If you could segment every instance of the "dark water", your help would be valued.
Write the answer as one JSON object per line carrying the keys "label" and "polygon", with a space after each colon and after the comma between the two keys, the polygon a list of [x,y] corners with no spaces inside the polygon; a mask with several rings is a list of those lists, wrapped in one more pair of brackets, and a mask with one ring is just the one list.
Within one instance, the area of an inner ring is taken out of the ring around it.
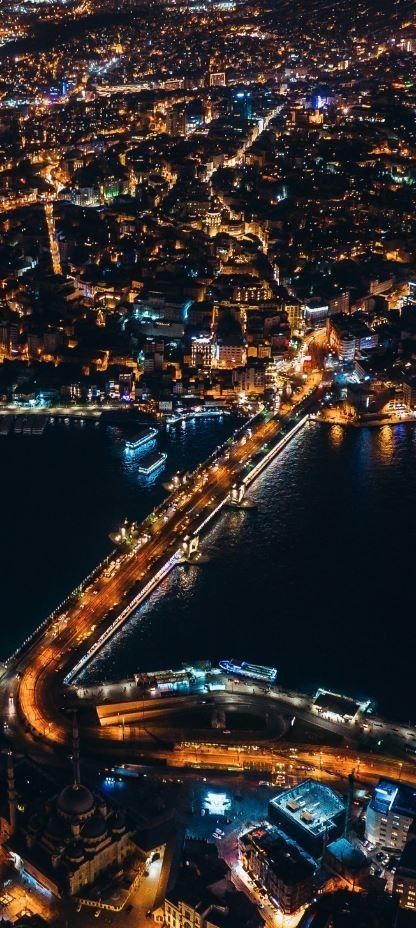
{"label": "dark water", "polygon": [[[0,438],[1,516],[0,547],[1,607],[0,614],[0,660],[8,656],[18,645],[112,548],[108,533],[119,525],[124,517],[141,519],[166,495],[161,485],[163,477],[152,483],[138,476],[137,457],[129,457],[125,454],[121,430],[87,422],[83,428],[78,424],[48,426],[43,436],[9,436]],[[206,420],[187,424],[186,428],[173,427],[159,438],[158,446],[169,453],[165,475],[180,469],[190,468],[213,451],[217,444],[226,439],[239,423],[234,417],[227,416],[220,420]]]}
{"label": "dark water", "polygon": [[[198,658],[236,657],[276,665],[283,684],[308,689],[322,684],[353,695],[374,697],[384,713],[416,721],[414,686],[414,600],[416,497],[416,430],[409,426],[360,430],[308,426],[250,490],[259,507],[254,512],[225,512],[205,539],[211,562],[199,568],[179,567],[85,672],[89,678],[123,676],[140,668],[155,669]],[[160,484],[141,486],[135,462],[127,460],[117,429],[72,426],[52,426],[43,437],[1,439],[0,452],[2,498],[0,655],[5,657],[111,548],[107,533],[125,516],[140,518],[164,495]],[[170,469],[194,465],[231,432],[237,423],[226,417],[222,425],[212,421],[175,429],[158,444],[169,452]]]}
{"label": "dark water", "polygon": [[310,426],[296,438],[250,492],[258,504],[257,512],[226,512],[207,536],[205,546],[212,560],[201,568],[179,567],[85,672],[85,678],[121,677],[141,668],[152,669],[177,665],[184,659],[233,657],[277,665],[283,684],[306,689],[324,685],[345,693],[376,698],[380,711],[405,719],[416,719],[414,684],[414,529],[416,517],[416,433],[412,427],[354,430]]}

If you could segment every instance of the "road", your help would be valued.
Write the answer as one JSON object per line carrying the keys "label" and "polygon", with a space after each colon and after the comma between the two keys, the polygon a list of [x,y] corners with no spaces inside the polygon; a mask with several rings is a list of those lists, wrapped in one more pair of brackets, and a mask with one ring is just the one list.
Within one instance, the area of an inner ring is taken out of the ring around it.
{"label": "road", "polygon": [[[64,678],[68,671],[111,625],[140,591],[152,582],[170,559],[180,550],[183,538],[196,533],[201,525],[223,504],[236,481],[241,480],[249,461],[278,437],[283,425],[275,416],[260,416],[242,438],[236,438],[233,444],[195,473],[193,481],[180,492],[172,495],[156,512],[145,541],[130,551],[117,553],[112,563],[105,565],[85,588],[33,638],[11,664],[2,680],[3,709],[11,731],[23,737],[34,737],[52,745],[63,745],[69,741],[70,720],[59,708],[59,696]],[[120,740],[119,725],[87,732],[99,740]],[[316,373],[313,380],[306,383],[291,414],[301,414],[303,402],[307,401],[312,385],[316,380]]]}
{"label": "road", "polygon": [[[132,550],[116,553],[112,561],[102,566],[83,589],[61,608],[9,664],[0,685],[3,702],[3,713],[8,733],[18,747],[45,750],[70,743],[71,719],[61,708],[63,681],[69,671],[93,648],[98,647],[107,630],[120,615],[129,614],[132,600],[151,584],[172,558],[178,555],[184,537],[197,533],[201,525],[225,502],[234,484],[247,477],[247,464],[256,460],[259,452],[277,440],[283,423],[275,416],[261,416],[247,430],[197,470],[186,487],[171,495],[156,511],[143,536]],[[380,757],[360,755],[359,763],[349,750],[320,753],[318,762],[311,748],[305,747],[295,760],[292,746],[263,746],[258,754],[256,745],[213,745],[195,744],[180,747],[170,756],[160,751],[157,744],[151,749],[154,756],[174,765],[193,765],[243,768],[257,765],[266,770],[316,770],[318,765],[321,777],[346,777],[358,764],[362,781],[373,782],[381,775],[400,777],[416,784],[416,765],[412,757],[403,761]],[[117,724],[102,725],[89,723],[82,733],[84,742],[107,750],[110,746],[130,761],[144,739],[143,724],[121,725],[118,717]],[[313,711],[310,698],[301,694],[278,691],[266,698],[275,700],[275,709],[308,719]],[[364,724],[371,726],[372,733],[393,734],[412,747],[416,742],[416,730],[372,718]],[[296,403],[287,413],[292,417],[301,415],[318,378],[316,373],[310,377]],[[229,681],[229,691],[265,699],[264,687]],[[346,732],[351,746],[354,742],[354,729],[341,726],[343,736]],[[315,721],[327,728],[332,724],[315,716]],[[333,730],[341,731],[338,723]]]}
{"label": "road", "polygon": [[[278,440],[284,423],[277,417],[269,415],[258,417],[245,432],[234,437],[234,442],[197,469],[187,486],[170,495],[157,510],[133,549],[116,553],[111,561],[104,564],[80,591],[56,613],[9,664],[0,685],[6,732],[20,748],[41,751],[66,745],[70,742],[71,718],[61,708],[63,701],[63,682],[69,671],[93,649],[98,647],[110,627],[133,610],[132,601],[153,583],[171,560],[178,556],[184,538],[197,533],[202,525],[223,505],[235,483],[247,478],[248,462],[256,470],[257,455]],[[304,747],[295,762],[292,746],[263,747],[254,757],[255,745],[211,745],[209,750],[202,744],[181,747],[169,757],[158,749],[157,743],[152,751],[155,756],[174,765],[193,765],[227,767],[261,766],[264,770],[275,770],[278,766],[285,770],[317,770],[317,760],[310,748]],[[118,723],[101,726],[90,722],[82,733],[84,742],[107,751],[110,746],[130,761],[144,739],[143,724],[129,726]],[[416,784],[416,764],[412,757],[399,762],[387,757],[360,755],[359,772],[363,782],[374,782],[380,775],[400,777]],[[346,777],[359,762],[348,750],[332,752],[326,749],[319,756],[319,772],[322,777]],[[372,734],[393,735],[413,750],[416,740],[416,730],[411,726],[397,726],[373,717],[364,723]],[[283,712],[308,719],[313,712],[310,697],[278,691],[272,696]],[[287,417],[299,419],[310,400],[310,392],[319,378],[315,372],[308,380],[294,405],[288,408]],[[239,683],[239,693],[251,691],[251,697],[265,698],[263,687]],[[346,730],[350,744],[354,743],[354,728]],[[327,728],[332,725],[315,716],[315,721]],[[238,685],[229,683],[229,692]]]}

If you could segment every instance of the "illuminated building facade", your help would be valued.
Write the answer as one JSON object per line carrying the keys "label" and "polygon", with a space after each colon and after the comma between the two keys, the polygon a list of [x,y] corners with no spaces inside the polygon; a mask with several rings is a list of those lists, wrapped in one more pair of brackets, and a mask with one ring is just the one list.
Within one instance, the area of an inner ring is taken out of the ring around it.
{"label": "illuminated building facade", "polygon": [[406,843],[409,829],[416,817],[416,792],[412,787],[389,780],[380,780],[373,792],[373,796],[366,810],[366,817],[365,834],[366,838],[372,845],[402,851]]}
{"label": "illuminated building facade", "polygon": [[394,876],[393,887],[394,892],[398,894],[400,902],[400,907],[411,910],[416,911],[416,843],[415,824],[413,822],[409,829],[405,846],[401,854],[399,862]]}

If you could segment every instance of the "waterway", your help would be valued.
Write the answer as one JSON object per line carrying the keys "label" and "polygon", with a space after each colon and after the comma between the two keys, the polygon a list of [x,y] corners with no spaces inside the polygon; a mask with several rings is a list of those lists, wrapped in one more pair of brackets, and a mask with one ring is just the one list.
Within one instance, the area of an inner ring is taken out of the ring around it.
{"label": "waterway", "polygon": [[[384,714],[415,721],[413,657],[414,526],[416,519],[416,429],[408,425],[378,429],[353,429],[308,425],[249,490],[257,510],[223,512],[203,543],[211,561],[200,567],[179,567],[84,672],[84,679],[119,678],[140,669],[155,669],[201,658],[235,657],[276,665],[283,685],[308,690],[321,685],[358,696],[373,697]],[[160,484],[142,485],[134,462],[125,456],[119,430],[88,425],[50,427],[43,437],[1,439],[2,509],[1,557],[2,601],[0,652],[5,657],[111,547],[107,534],[123,517],[140,518],[164,495]],[[175,428],[158,445],[169,453],[170,470],[196,464],[235,428],[236,422],[226,417],[222,423],[206,421]]]}
{"label": "waterway", "polygon": [[249,492],[259,508],[255,511],[226,511],[207,536],[204,547],[211,559],[202,567],[182,566],[170,576],[85,672],[84,679],[94,680],[128,675],[139,669],[156,669],[203,657],[216,661],[222,657],[242,658],[277,666],[283,685],[310,690],[322,685],[353,695],[375,698],[380,712],[403,719],[414,719],[413,593],[414,557],[413,543],[416,512],[416,431],[408,426],[356,430],[311,425],[292,442]]}
{"label": "waterway", "polygon": [[138,475],[139,455],[125,453],[124,438],[126,432],[119,428],[95,424],[90,420],[49,425],[42,436],[11,435],[0,438],[1,516],[0,550],[1,605],[0,617],[0,660],[6,658],[33,629],[42,621],[112,548],[109,533],[119,526],[124,518],[142,520],[166,494],[162,487],[163,479],[177,470],[191,469],[229,436],[241,421],[232,415],[218,419],[207,419],[174,426],[160,433],[156,447],[168,454],[165,470],[149,478]]}

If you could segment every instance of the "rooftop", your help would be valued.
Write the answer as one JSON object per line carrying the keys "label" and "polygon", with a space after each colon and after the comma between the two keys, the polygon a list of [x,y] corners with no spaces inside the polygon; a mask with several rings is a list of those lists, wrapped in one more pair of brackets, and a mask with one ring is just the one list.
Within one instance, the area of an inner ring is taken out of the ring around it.
{"label": "rooftop", "polygon": [[241,892],[235,889],[230,882],[228,865],[218,857],[217,847],[207,844],[202,849],[198,843],[192,842],[187,845],[186,854],[175,885],[166,895],[166,902],[177,907],[183,904],[191,908],[218,928],[262,928],[263,920],[256,906]]}
{"label": "rooftop", "polygon": [[356,846],[344,837],[341,837],[327,845],[326,852],[334,858],[339,861],[352,872],[362,870],[360,869],[365,868],[370,865],[365,854]]}
{"label": "rooftop", "polygon": [[393,810],[397,814],[403,815],[416,818],[416,789],[410,785],[399,783],[394,781],[381,779],[375,788],[371,799],[370,806],[374,811],[386,814]]}
{"label": "rooftop", "polygon": [[259,853],[267,856],[270,868],[281,878],[286,885],[295,884],[313,876],[317,865],[310,856],[292,840],[285,835],[277,826],[264,826],[255,828],[243,835],[241,839],[241,844],[246,847],[250,845]]}
{"label": "rooftop", "polygon": [[352,698],[323,689],[318,689],[314,701],[314,705],[323,712],[327,712],[342,717],[347,717],[354,718],[361,708],[362,711],[367,707],[368,703],[362,703]]}
{"label": "rooftop", "polygon": [[285,791],[271,801],[271,805],[280,811],[289,820],[302,828],[313,837],[319,837],[332,827],[334,818],[345,812],[345,805],[341,797],[328,787],[313,780],[309,779],[302,782],[295,787]]}

